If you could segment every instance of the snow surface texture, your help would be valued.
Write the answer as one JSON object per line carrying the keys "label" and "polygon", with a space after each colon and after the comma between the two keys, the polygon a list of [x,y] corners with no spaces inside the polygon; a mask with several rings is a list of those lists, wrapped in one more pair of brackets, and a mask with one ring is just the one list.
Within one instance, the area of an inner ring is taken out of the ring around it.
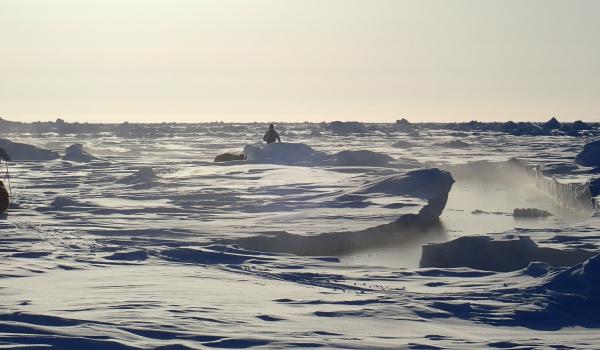
{"label": "snow surface texture", "polygon": [[[20,124],[0,121],[2,136],[17,143],[37,145],[49,159],[32,161],[36,149],[21,145],[23,159],[10,163],[15,201],[0,221],[0,348],[103,349],[304,348],[467,349],[496,348],[548,349],[599,349],[598,257],[600,218],[591,214],[594,169],[577,165],[573,160],[598,129],[593,123],[576,137],[566,136],[566,122],[553,131],[532,123],[543,132],[540,136],[517,136],[500,131],[502,124],[420,125],[404,121],[394,124],[363,124],[356,134],[336,133],[326,125],[308,124],[276,125],[287,143],[294,153],[258,150],[255,160],[213,163],[216,156],[225,152],[235,153],[260,139],[267,126],[255,124],[147,125],[125,123],[113,126],[58,123]],[[85,152],[105,160],[105,164],[59,160],[66,147],[81,143]],[[538,208],[555,214],[545,219],[513,218],[514,208]],[[370,151],[353,158],[336,163],[336,156],[345,151]],[[459,149],[434,145],[458,139],[471,146]],[[409,148],[391,146],[401,141],[413,145]],[[416,267],[421,257],[430,267]]]}

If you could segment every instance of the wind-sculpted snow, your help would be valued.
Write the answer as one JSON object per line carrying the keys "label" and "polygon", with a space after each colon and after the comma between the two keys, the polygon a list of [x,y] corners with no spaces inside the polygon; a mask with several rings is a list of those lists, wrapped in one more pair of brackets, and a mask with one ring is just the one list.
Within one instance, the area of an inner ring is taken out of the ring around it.
{"label": "wind-sculpted snow", "polygon": [[366,185],[356,190],[345,193],[335,198],[335,203],[362,202],[367,198],[372,198],[376,196],[395,196],[420,198],[426,201],[423,205],[407,202],[408,206],[419,208],[418,212],[403,214],[394,222],[359,231],[347,232],[328,232],[310,236],[296,235],[285,232],[281,232],[238,239],[230,242],[237,244],[248,249],[279,252],[286,252],[301,255],[337,255],[363,249],[369,248],[418,237],[420,232],[430,229],[434,229],[445,206],[451,188],[454,181],[449,173],[436,169],[424,169],[409,172],[399,176],[391,176]]}
{"label": "wind-sculpted snow", "polygon": [[420,263],[421,267],[451,268],[456,267],[467,267],[475,269],[504,272],[522,269],[533,262],[543,262],[553,266],[572,266],[585,260],[597,253],[593,251],[578,249],[566,250],[539,246],[527,236],[509,237],[465,236],[448,242],[424,245]]}
{"label": "wind-sculpted snow", "polygon": [[444,169],[448,170],[457,178],[488,182],[500,182],[518,185],[525,183],[530,183],[560,207],[567,208],[571,210],[589,212],[593,210],[594,203],[592,191],[594,187],[590,177],[575,166],[569,163],[555,163],[534,166],[518,159],[512,158],[507,161],[500,162],[478,161],[464,164],[444,166]]}
{"label": "wind-sculpted snow", "polygon": [[100,161],[102,160],[94,156],[85,150],[82,144],[76,143],[66,148],[65,153],[62,159],[75,162],[88,163],[94,161]]}
{"label": "wind-sculpted snow", "polygon": [[[453,317],[496,326],[525,327],[530,329],[547,331],[554,330],[566,331],[567,327],[581,327],[588,328],[592,331],[600,326],[600,305],[598,285],[600,273],[598,269],[599,256],[595,254],[588,259],[569,268],[558,268],[537,262],[529,264],[524,269],[508,273],[498,273],[480,279],[481,288],[467,294],[459,292],[458,285],[473,283],[475,279],[464,276],[462,282],[447,283],[437,288],[447,288],[448,292],[445,299],[425,296],[419,297],[429,305],[416,312],[422,316],[445,319]],[[578,348],[595,348],[592,344],[585,342],[579,345],[572,345]],[[496,289],[485,289],[486,284],[503,286]],[[454,290],[448,287],[453,284]]]}
{"label": "wind-sculpted snow", "polygon": [[[244,148],[244,154],[249,162],[289,165],[314,166],[356,166],[387,167],[392,166],[394,160],[391,156],[369,150],[346,150],[331,154],[315,150],[306,144],[296,143],[272,143],[264,146],[246,145]],[[396,166],[409,167],[415,167],[419,165],[414,160],[400,164],[396,164]]]}
{"label": "wind-sculpted snow", "polygon": [[157,177],[152,167],[142,167],[132,174],[116,181],[116,183],[125,184],[139,184],[148,183],[153,181],[157,179]]}
{"label": "wind-sculpted snow", "polygon": [[339,166],[377,166],[382,167],[389,166],[394,159],[387,155],[375,152],[368,150],[360,150],[354,151],[348,150],[346,151],[342,151],[334,154],[331,161],[332,165]]}
{"label": "wind-sculpted snow", "polygon": [[591,183],[589,179],[583,178],[576,179],[568,178],[564,180],[557,176],[545,176],[543,171],[540,170],[540,168],[536,168],[536,184],[539,189],[550,196],[555,202],[564,207],[568,208],[591,211],[593,210],[593,200],[591,192]]}
{"label": "wind-sculpted snow", "polygon": [[555,291],[563,293],[577,294],[596,304],[600,309],[600,252],[596,252],[593,257],[559,273],[551,277],[544,285],[545,288]]}
{"label": "wind-sculpted snow", "polygon": [[305,165],[317,165],[324,164],[327,160],[328,156],[323,152],[317,151],[307,145],[299,143],[274,143],[262,146],[246,145],[243,151],[248,161],[276,164]]}
{"label": "wind-sculpted snow", "polygon": [[[393,196],[422,199],[426,202],[410,201],[404,200],[404,207],[415,208],[415,212],[402,214],[393,222],[364,230],[345,232],[327,232],[309,236],[278,232],[243,238],[224,242],[237,244],[248,249],[276,252],[283,252],[301,255],[337,255],[354,251],[412,239],[419,236],[422,231],[435,228],[439,217],[443,211],[451,188],[454,181],[449,173],[438,169],[424,169],[411,171],[405,174],[397,176],[390,176],[345,193],[336,197],[333,203],[349,203],[344,206],[355,207],[369,199]],[[330,202],[324,202],[322,206],[328,206]],[[402,207],[388,204],[392,208]]]}
{"label": "wind-sculpted snow", "polygon": [[458,148],[456,149],[467,148],[471,146],[471,145],[463,141],[459,140],[452,140],[450,141],[436,143],[435,146],[451,148]]}
{"label": "wind-sculpted snow", "polygon": [[428,201],[427,205],[420,210],[420,214],[428,217],[424,220],[435,221],[442,214],[448,198],[448,195],[455,181],[450,173],[436,168],[414,170],[402,175],[388,177],[376,182],[362,186],[362,187],[337,199],[342,201],[345,196],[360,195],[369,195],[381,193],[390,195],[414,197],[424,199]]}
{"label": "wind-sculpted snow", "polygon": [[[365,124],[361,134],[336,133],[324,124],[275,124],[285,143],[257,147],[260,159],[213,163],[215,157],[226,152],[238,154],[244,145],[255,144],[265,132],[264,124],[77,124],[63,121],[31,124],[0,121],[2,136],[18,143],[36,145],[58,155],[74,144],[100,161],[42,161],[9,163],[14,198],[10,208],[0,219],[0,347],[73,349],[326,348],[428,348],[451,349],[513,348],[599,348],[596,255],[600,249],[599,218],[587,210],[569,209],[537,184],[538,176],[561,183],[560,196],[574,199],[587,182],[590,196],[594,196],[594,170],[573,162],[589,138],[567,136],[566,127],[576,128],[575,123],[561,123],[560,129],[544,130],[541,136],[515,136],[497,130],[502,124],[465,123],[454,126],[415,123]],[[473,267],[417,267],[422,245],[429,242],[454,244],[452,259]],[[515,208],[538,208],[555,214],[544,219],[516,218],[511,215]],[[460,149],[435,145],[458,139],[471,146]],[[595,135],[598,126],[591,122],[576,135]],[[391,146],[402,140],[404,147]]]}
{"label": "wind-sculpted snow", "polygon": [[402,141],[398,141],[392,144],[392,147],[398,148],[402,148],[406,149],[411,148],[415,146],[416,145],[408,141],[400,140]]}

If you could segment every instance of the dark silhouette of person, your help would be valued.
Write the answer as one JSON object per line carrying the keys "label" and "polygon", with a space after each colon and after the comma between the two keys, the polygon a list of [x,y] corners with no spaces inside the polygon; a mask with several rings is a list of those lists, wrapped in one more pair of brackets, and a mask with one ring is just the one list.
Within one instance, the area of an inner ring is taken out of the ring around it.
{"label": "dark silhouette of person", "polygon": [[0,158],[6,161],[10,161],[10,157],[4,148],[0,147]]}
{"label": "dark silhouette of person", "polygon": [[[10,204],[10,196],[11,196],[5,186],[3,181],[0,181],[0,214],[5,212],[8,208]],[[2,159],[6,161],[10,161],[10,157],[4,148],[0,147],[0,159]],[[8,167],[7,169],[7,177],[8,175]],[[8,178],[9,180],[9,186],[10,184],[10,178]]]}
{"label": "dark silhouette of person", "polygon": [[267,142],[267,144],[273,143],[276,141],[281,142],[281,140],[279,135],[275,129],[274,126],[274,124],[270,124],[269,126],[269,130],[267,131],[263,137],[263,140]]}

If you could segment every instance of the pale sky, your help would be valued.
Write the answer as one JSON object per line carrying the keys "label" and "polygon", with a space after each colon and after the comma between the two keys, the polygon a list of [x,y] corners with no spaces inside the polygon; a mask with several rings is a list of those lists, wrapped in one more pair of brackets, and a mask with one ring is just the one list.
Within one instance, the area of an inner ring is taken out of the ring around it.
{"label": "pale sky", "polygon": [[600,121],[600,0],[205,0],[0,0],[0,118],[19,121],[53,120],[109,122],[122,121],[313,121],[336,120],[391,121],[404,117],[411,121],[494,120],[545,120],[554,115],[560,120]]}

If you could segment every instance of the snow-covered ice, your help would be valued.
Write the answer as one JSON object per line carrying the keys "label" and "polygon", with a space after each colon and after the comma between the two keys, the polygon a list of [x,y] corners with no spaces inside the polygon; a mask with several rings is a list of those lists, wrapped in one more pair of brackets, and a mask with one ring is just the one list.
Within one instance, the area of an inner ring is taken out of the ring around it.
{"label": "snow-covered ice", "polygon": [[[252,124],[159,124],[79,125],[60,123],[3,125],[0,145],[14,156],[10,166],[14,203],[0,219],[0,348],[108,349],[301,348],[472,349],[491,348],[538,349],[599,349],[600,303],[598,297],[600,224],[595,197],[599,195],[597,169],[574,162],[577,154],[598,137],[597,125],[480,124],[474,123],[441,125],[400,122],[393,124],[288,124],[279,126],[284,144],[257,145],[266,125]],[[514,217],[517,208],[534,208],[554,214],[546,217]],[[213,163],[217,154],[246,154],[247,160]]]}

